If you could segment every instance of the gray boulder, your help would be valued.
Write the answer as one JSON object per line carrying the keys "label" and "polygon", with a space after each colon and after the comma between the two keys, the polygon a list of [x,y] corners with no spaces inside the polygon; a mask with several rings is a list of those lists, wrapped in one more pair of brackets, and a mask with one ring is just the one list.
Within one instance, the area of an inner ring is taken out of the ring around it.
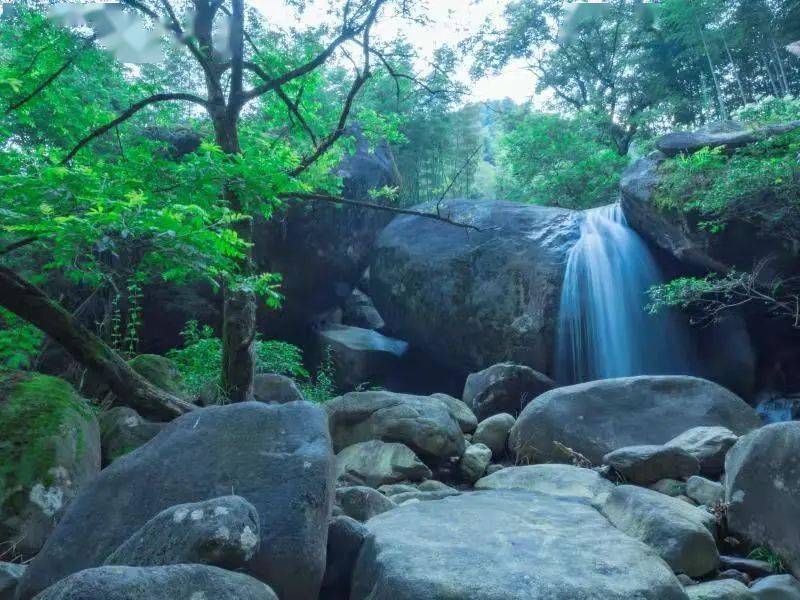
{"label": "gray boulder", "polygon": [[444,404],[431,398],[383,391],[353,392],[336,398],[325,404],[334,447],[337,452],[350,445],[371,440],[403,443],[423,458],[437,458],[460,457],[465,449],[465,441],[461,429]]}
{"label": "gray boulder", "polygon": [[519,461],[534,462],[564,462],[565,458],[555,441],[580,453],[597,465],[607,453],[625,446],[663,444],[690,428],[700,426],[724,426],[738,435],[759,427],[760,421],[754,410],[738,397],[717,384],[698,378],[683,376],[641,376],[591,382],[554,389],[540,396],[524,409],[511,431],[509,445]]}
{"label": "gray boulder", "polygon": [[471,433],[476,430],[478,423],[478,419],[466,403],[446,394],[438,393],[434,393],[431,397],[441,401],[445,404],[453,417],[458,423],[464,433]]}
{"label": "gray boulder", "polygon": [[471,484],[475,482],[483,476],[492,458],[492,452],[489,447],[481,443],[477,443],[469,446],[462,457],[459,466],[459,472],[464,481]]}
{"label": "gray boulder", "polygon": [[37,553],[80,490],[101,470],[100,432],[96,417],[87,402],[78,395],[69,383],[61,379],[40,374],[5,371],[0,374],[0,540],[10,542],[16,554],[26,559]]}
{"label": "gray boulder", "polygon": [[396,507],[396,503],[375,489],[364,486],[353,486],[336,489],[336,504],[341,507],[343,514],[360,522],[365,522],[377,515],[390,510]]}
{"label": "gray boulder", "polygon": [[615,450],[604,456],[603,463],[609,465],[627,481],[641,485],[649,485],[663,479],[683,479],[700,473],[699,461],[686,451],[677,447],[650,445],[643,446],[628,446]]}
{"label": "gray boulder", "polygon": [[347,447],[337,454],[336,460],[337,470],[337,479],[356,485],[362,485],[377,488],[383,485],[407,480],[412,481],[419,481],[432,477],[431,471],[407,446],[397,443],[386,443],[379,440],[366,441]]}
{"label": "gray boulder", "polygon": [[323,585],[323,592],[322,597],[349,598],[351,576],[361,547],[369,534],[368,528],[363,524],[347,516],[340,516],[332,519],[329,525],[327,548],[327,562]]}
{"label": "gray boulder", "polygon": [[782,558],[787,568],[796,576],[800,576],[800,522],[797,518],[800,512],[800,422],[785,422],[766,426],[742,437],[727,454],[725,466],[725,500],[729,504],[727,514],[729,528],[754,545],[766,546]]}
{"label": "gray boulder", "polygon": [[499,458],[505,455],[507,452],[509,434],[515,423],[515,419],[512,415],[505,413],[495,415],[491,416],[479,423],[472,439],[473,443],[482,443],[489,447],[492,451],[494,457]]}
{"label": "gray boulder", "polygon": [[701,505],[712,507],[722,501],[724,497],[724,488],[722,484],[699,476],[692,476],[687,480],[686,491],[686,495],[691,499]]}
{"label": "gray boulder", "polygon": [[525,600],[535,598],[554,600],[630,600],[686,600],[682,588],[667,566],[644,545],[616,530],[594,509],[584,502],[545,495],[503,490],[468,493],[434,502],[409,503],[372,519],[369,524],[371,534],[362,547],[353,576],[351,600]]}
{"label": "gray boulder", "polygon": [[720,555],[720,570],[736,570],[747,575],[752,578],[766,577],[775,573],[774,569],[769,562],[750,558],[745,558],[736,556]]}
{"label": "gray boulder", "polygon": [[0,562],[0,600],[13,600],[18,583],[22,576],[26,568],[23,564]]}
{"label": "gray boulder", "polygon": [[150,442],[104,469],[76,498],[43,549],[31,563],[21,583],[20,600],[26,600],[49,585],[77,571],[100,565],[115,549],[162,510],[178,504],[200,501],[233,492],[249,501],[258,512],[261,529],[260,550],[248,565],[248,571],[274,588],[280,596],[304,600],[317,598],[325,564],[325,545],[333,492],[334,460],[324,412],[315,405],[298,402],[280,405],[251,402],[205,408],[178,418]]}
{"label": "gray boulder", "polygon": [[282,404],[295,401],[302,401],[306,399],[297,385],[291,378],[277,374],[259,374],[254,377],[253,400],[261,402]]}
{"label": "gray boulder", "polygon": [[341,325],[332,325],[318,333],[320,346],[324,349],[330,347],[337,383],[341,388],[352,389],[363,384],[379,381],[396,367],[399,360],[408,352],[408,344],[403,341],[385,336],[375,331],[356,327]]}
{"label": "gray boulder", "polygon": [[771,125],[752,130],[739,124],[729,122],[721,131],[708,129],[696,131],[673,132],[660,137],[655,141],[655,145],[658,150],[668,156],[672,157],[682,154],[690,154],[698,151],[703,148],[713,148],[722,147],[727,151],[743,147],[769,137],[793,131],[800,127],[800,119],[783,124]]}
{"label": "gray boulder", "polygon": [[716,569],[719,563],[719,556],[714,538],[715,524],[714,517],[704,510],[696,508],[682,501],[651,490],[634,486],[624,485],[617,487],[611,492],[602,508],[603,514],[620,530],[652,547],[676,573],[683,573],[691,577],[703,576]]}
{"label": "gray boulder", "polygon": [[[472,230],[416,216],[398,216],[381,232],[372,255],[370,290],[372,297],[391,331],[457,371],[473,372],[506,360],[528,365],[543,373],[549,373],[552,361],[563,271],[567,253],[579,234],[578,221],[570,210],[508,202],[460,199],[443,201],[438,209],[455,221],[473,225],[481,230]],[[417,207],[421,210],[436,210],[436,205]]]}
{"label": "gray boulder", "polygon": [[751,592],[746,585],[733,579],[723,579],[716,581],[712,581],[690,586],[685,588],[690,600],[754,600],[755,596]]}
{"label": "gray boulder", "polygon": [[548,377],[526,366],[509,363],[500,363],[478,372],[470,374],[466,381],[462,399],[473,411],[480,420],[496,414],[503,413],[518,415],[529,402],[543,393],[555,387],[555,383]]}
{"label": "gray boulder", "polygon": [[800,600],[800,581],[790,575],[773,575],[759,580],[752,585],[751,590],[757,600]]}
{"label": "gray boulder", "polygon": [[370,297],[359,289],[354,289],[351,295],[345,300],[343,308],[343,320],[346,325],[378,331],[384,327],[385,323]]}
{"label": "gray boulder", "polygon": [[179,599],[198,600],[202,599],[229,600],[279,600],[268,586],[249,576],[211,566],[184,564],[155,567],[105,566],[80,571],[56,583],[37,596],[35,600],[174,600]]}
{"label": "gray boulder", "polygon": [[261,539],[258,513],[251,503],[238,496],[226,496],[202,502],[177,505],[160,512],[109,555],[103,564],[110,565],[147,566],[158,566],[174,564],[206,564],[234,570],[244,567],[258,551]]}
{"label": "gray boulder", "polygon": [[129,407],[119,406],[110,409],[100,414],[99,421],[103,464],[107,465],[151,440],[164,428],[165,424],[146,421],[136,411]]}
{"label": "gray boulder", "polygon": [[485,477],[476,482],[475,488],[479,490],[514,489],[556,496],[581,498],[591,500],[609,493],[614,489],[614,485],[595,471],[570,465],[550,464],[509,467]]}
{"label": "gray boulder", "polygon": [[695,427],[666,442],[665,445],[681,448],[699,460],[702,475],[716,479],[723,472],[725,456],[730,448],[737,442],[738,436],[725,427],[712,426],[710,427]]}

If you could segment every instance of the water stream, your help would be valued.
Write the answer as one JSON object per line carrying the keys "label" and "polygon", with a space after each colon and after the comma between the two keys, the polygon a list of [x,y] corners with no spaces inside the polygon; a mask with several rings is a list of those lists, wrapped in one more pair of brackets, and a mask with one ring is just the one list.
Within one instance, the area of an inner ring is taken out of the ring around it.
{"label": "water stream", "polygon": [[685,324],[670,314],[649,315],[646,311],[647,291],[651,286],[662,282],[662,275],[650,251],[638,234],[627,225],[621,206],[616,204],[584,211],[580,237],[569,253],[561,297],[556,356],[556,377],[560,383],[572,383],[607,378],[646,374],[682,374],[690,372],[691,346]]}

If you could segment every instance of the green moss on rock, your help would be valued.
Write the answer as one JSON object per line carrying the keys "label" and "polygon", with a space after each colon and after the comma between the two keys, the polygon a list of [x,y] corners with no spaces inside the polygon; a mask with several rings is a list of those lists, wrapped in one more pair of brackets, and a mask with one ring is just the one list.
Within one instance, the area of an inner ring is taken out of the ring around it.
{"label": "green moss on rock", "polygon": [[57,378],[39,374],[16,372],[2,372],[0,376],[0,509],[18,493],[26,490],[36,483],[49,484],[50,471],[57,463],[57,440],[74,430],[78,449],[84,442],[81,437],[81,428],[75,426],[76,417],[88,421],[93,420],[92,408],[79,396],[68,382]]}
{"label": "green moss on rock", "polygon": [[129,361],[129,365],[137,372],[158,387],[173,394],[181,396],[186,394],[186,390],[183,380],[179,371],[173,362],[169,359],[163,356],[150,354],[142,354],[135,357]]}

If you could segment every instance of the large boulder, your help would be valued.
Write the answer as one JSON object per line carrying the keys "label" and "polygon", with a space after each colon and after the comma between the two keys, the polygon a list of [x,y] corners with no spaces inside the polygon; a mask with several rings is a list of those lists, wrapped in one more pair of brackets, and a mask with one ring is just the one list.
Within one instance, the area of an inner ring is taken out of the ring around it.
{"label": "large boulder", "polygon": [[334,460],[324,412],[317,406],[299,402],[277,405],[249,402],[202,409],[176,419],[153,440],[104,469],[72,503],[64,517],[28,569],[20,587],[20,600],[25,600],[59,579],[81,570],[99,565],[121,544],[159,512],[174,505],[200,501],[233,493],[246,499],[257,509],[261,526],[260,552],[248,563],[248,571],[272,586],[281,597],[316,600],[325,566],[325,545],[333,492]]}
{"label": "large boulder", "polygon": [[460,457],[465,449],[465,441],[461,429],[445,404],[435,398],[381,391],[353,392],[336,398],[325,404],[334,448],[338,452],[350,445],[371,440],[403,443],[423,458],[439,458]]}
{"label": "large boulder", "polygon": [[516,491],[486,491],[459,495],[433,502],[408,503],[372,519],[368,524],[372,535],[364,542],[353,576],[351,600],[525,600],[535,598],[554,600],[630,600],[686,600],[681,586],[668,567],[643,544],[619,532],[590,505],[576,500]]}
{"label": "large boulder", "polygon": [[234,570],[242,567],[255,555],[260,543],[260,525],[257,511],[250,503],[238,496],[226,496],[202,502],[177,505],[160,512],[118,547],[105,561],[106,565],[157,566],[173,564],[206,564]]}
{"label": "large boulder", "polygon": [[473,372],[506,360],[528,365],[544,374],[551,372],[556,327],[566,254],[579,234],[578,220],[573,212],[564,209],[507,202],[461,199],[417,207],[421,211],[439,212],[454,221],[474,226],[477,230],[410,215],[398,216],[381,232],[372,255],[370,293],[389,330],[450,368],[464,373]]}
{"label": "large boulder", "polygon": [[565,458],[559,443],[578,452],[595,464],[600,464],[604,455],[624,446],[641,445],[661,445],[690,428],[700,426],[723,426],[740,435],[760,426],[760,421],[755,412],[741,399],[722,387],[707,380],[684,376],[641,376],[590,382],[551,390],[526,407],[511,430],[509,445],[519,460],[531,462],[564,462]]}
{"label": "large boulder", "polygon": [[522,490],[556,496],[582,498],[588,500],[593,500],[609,493],[614,489],[614,485],[594,470],[577,467],[572,465],[550,464],[508,467],[478,480],[475,485],[476,490],[511,489]]}
{"label": "large boulder", "polygon": [[766,546],[782,558],[786,566],[796,577],[800,577],[800,522],[797,517],[800,513],[800,422],[787,422],[769,425],[748,434],[740,439],[727,454],[725,465],[725,499],[728,504],[727,518],[730,529],[755,545]]}
{"label": "large boulder", "polygon": [[407,446],[397,443],[386,443],[379,440],[372,440],[348,446],[338,453],[336,458],[337,468],[337,479],[352,484],[377,488],[383,485],[404,481],[419,481],[432,477],[431,470]]}
{"label": "large boulder", "polygon": [[683,479],[696,475],[700,472],[699,460],[684,450],[675,446],[642,445],[638,446],[629,446],[617,449],[604,456],[603,463],[609,465],[628,482],[644,485],[652,484],[663,479]]}
{"label": "large boulder", "polygon": [[336,383],[340,388],[351,389],[363,384],[379,382],[391,373],[408,350],[408,344],[403,341],[385,336],[375,331],[356,327],[341,325],[333,325],[319,332],[319,342],[323,349],[329,349],[335,368]]}
{"label": "large boulder", "polygon": [[123,406],[110,408],[99,415],[99,421],[103,464],[107,465],[149,441],[154,437],[164,428],[165,424],[161,423],[150,422],[144,419],[132,408]]}
{"label": "large boulder", "polygon": [[655,491],[635,486],[623,485],[615,488],[609,495],[602,508],[603,514],[619,529],[652,547],[675,571],[693,577],[707,575],[719,565],[719,556],[714,536],[715,526],[714,516],[702,509],[694,507],[679,499],[670,497]]}
{"label": "large boulder", "polygon": [[734,445],[739,437],[725,427],[713,426],[711,427],[697,427],[690,429],[666,442],[665,446],[672,446],[680,448],[697,458],[700,464],[701,473],[708,477],[716,478],[723,472],[725,457],[729,449]]}
{"label": "large boulder", "polygon": [[761,260],[769,256],[778,257],[779,262],[791,265],[792,256],[782,240],[763,235],[757,225],[740,220],[727,220],[724,230],[712,232],[699,224],[708,218],[696,212],[658,206],[653,200],[657,186],[661,180],[660,166],[666,158],[661,152],[655,152],[632,163],[621,177],[621,202],[628,224],[650,242],[669,253],[685,265],[718,272],[726,272],[732,268],[748,271]]}
{"label": "large boulder", "polygon": [[[295,334],[312,323],[316,314],[341,304],[347,299],[368,265],[377,235],[391,219],[391,213],[358,206],[342,206],[329,203],[290,202],[268,219],[256,218],[254,231],[255,255],[260,270],[283,274],[281,290],[286,299],[280,312],[266,310],[260,317],[260,327],[272,337],[282,338],[291,333]],[[348,131],[355,139],[355,153],[344,158],[335,172],[342,178],[344,196],[355,200],[374,201],[369,192],[386,187],[397,187],[401,183],[390,146],[384,142],[374,147],[356,127]]]}
{"label": "large boulder", "polygon": [[555,387],[555,383],[548,377],[526,366],[509,363],[500,363],[468,376],[466,380],[462,399],[473,411],[479,420],[496,414],[505,413],[518,415],[531,400],[543,393]]}
{"label": "large boulder", "polygon": [[202,599],[229,600],[279,600],[268,586],[249,576],[206,565],[183,564],[157,567],[104,566],[81,571],[65,578],[38,595],[36,600],[174,600],[179,599],[198,600]]}
{"label": "large boulder", "polygon": [[0,540],[10,542],[16,553],[27,559],[38,552],[74,497],[100,470],[100,431],[94,412],[66,381],[46,375],[10,372],[0,375]]}

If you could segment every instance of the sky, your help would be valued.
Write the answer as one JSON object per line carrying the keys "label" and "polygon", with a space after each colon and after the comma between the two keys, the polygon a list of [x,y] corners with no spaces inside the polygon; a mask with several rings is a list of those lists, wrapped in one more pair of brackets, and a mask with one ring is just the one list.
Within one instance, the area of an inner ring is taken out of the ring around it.
{"label": "sky", "polygon": [[[402,31],[410,42],[416,45],[422,56],[431,57],[436,47],[446,44],[454,45],[478,31],[486,20],[499,18],[508,0],[427,0],[429,24],[423,26],[390,18],[379,22],[375,32],[380,39],[387,40],[397,36],[398,31]],[[488,75],[473,81],[469,75],[469,63],[461,65],[456,77],[468,85],[473,94],[464,101],[482,101],[509,97],[517,102],[524,102],[533,95],[536,79],[532,73],[524,69],[524,65],[519,63],[510,65],[498,75]],[[281,0],[251,0],[251,4],[257,7],[275,27],[285,28],[326,22],[329,18],[326,13],[332,0],[309,0],[301,21],[295,11],[291,9]]]}

